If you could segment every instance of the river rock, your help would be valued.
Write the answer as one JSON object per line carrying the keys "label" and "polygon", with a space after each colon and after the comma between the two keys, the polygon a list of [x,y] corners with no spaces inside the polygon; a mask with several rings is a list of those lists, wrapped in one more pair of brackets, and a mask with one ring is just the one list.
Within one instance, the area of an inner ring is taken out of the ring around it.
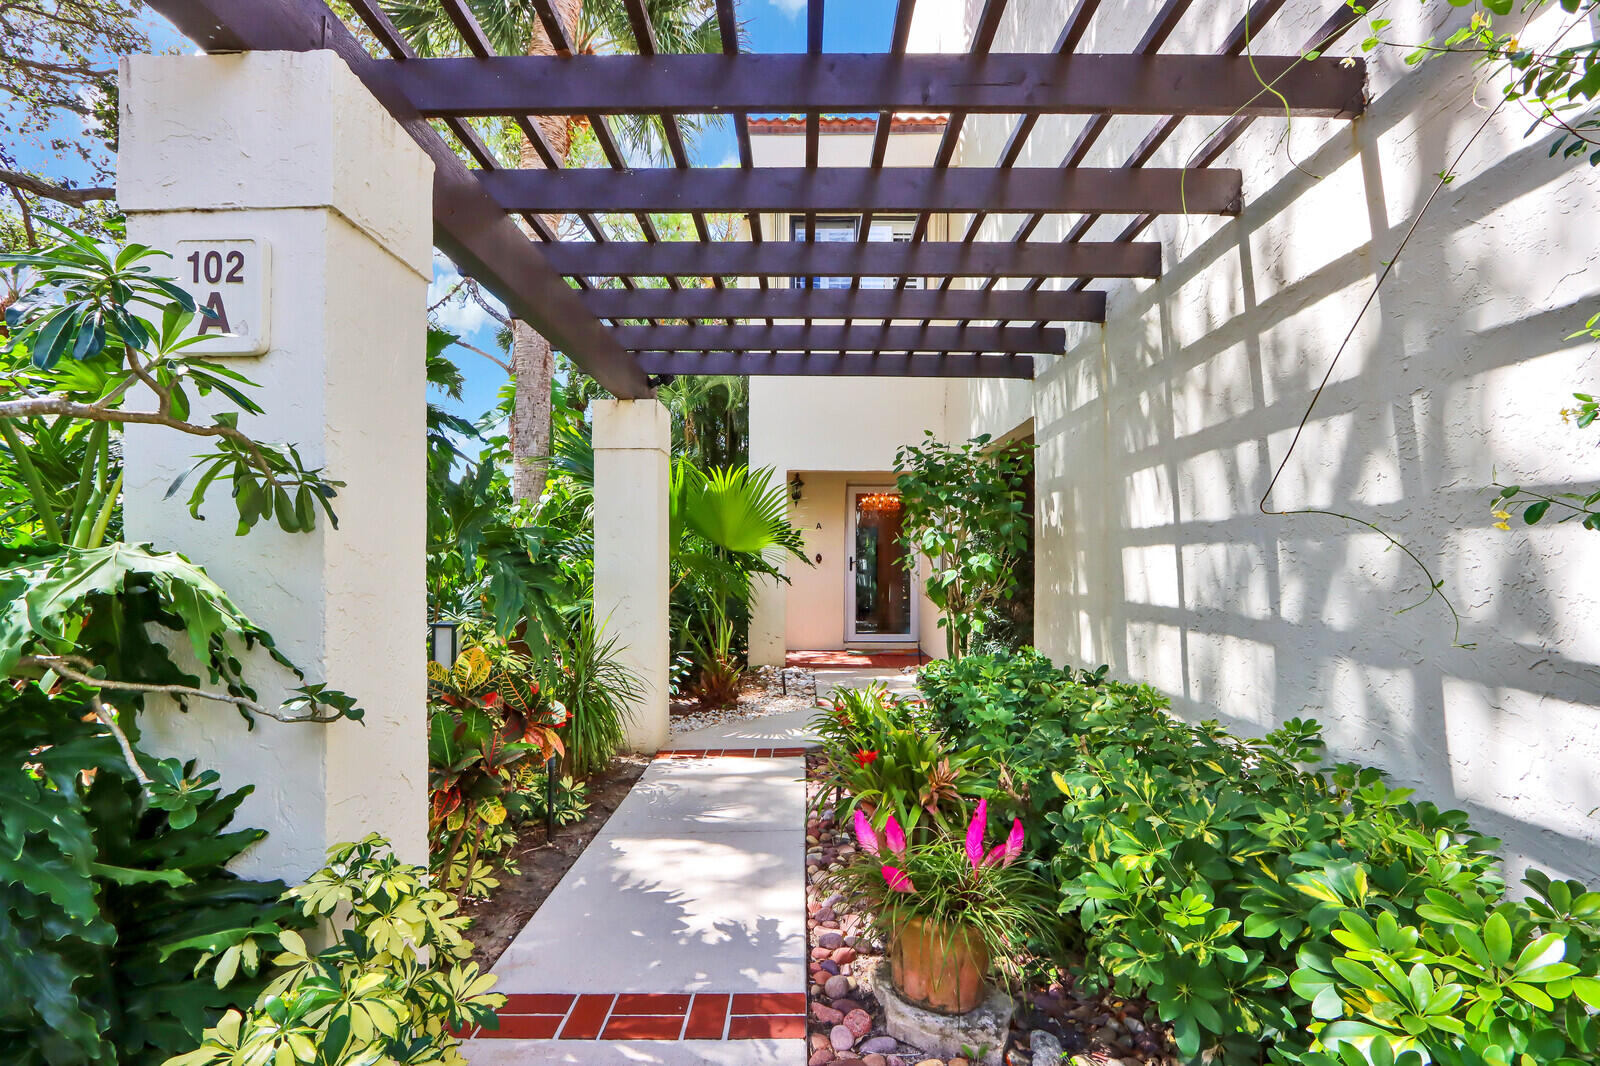
{"label": "river rock", "polygon": [[892,1053],[898,1048],[898,1043],[893,1037],[885,1036],[875,1036],[862,1043],[860,1050],[865,1054],[885,1054]]}
{"label": "river rock", "polygon": [[1054,1034],[1042,1029],[1036,1029],[1031,1032],[1029,1039],[1030,1050],[1035,1066],[1057,1066],[1063,1055],[1062,1043]]}
{"label": "river rock", "polygon": [[841,1024],[845,1015],[840,1011],[824,1003],[816,1002],[811,1005],[812,1016],[818,1021],[829,1026]]}
{"label": "river rock", "polygon": [[854,1033],[842,1023],[834,1026],[831,1030],[829,1036],[832,1047],[837,1051],[847,1050],[853,1047],[856,1037]]}
{"label": "river rock", "polygon": [[828,999],[837,1000],[848,995],[850,991],[850,980],[842,975],[835,975],[828,978],[824,985],[824,989]]}
{"label": "river rock", "polygon": [[843,1024],[859,1039],[863,1038],[871,1031],[872,1025],[871,1017],[862,1009],[858,1008],[848,1012],[843,1019]]}

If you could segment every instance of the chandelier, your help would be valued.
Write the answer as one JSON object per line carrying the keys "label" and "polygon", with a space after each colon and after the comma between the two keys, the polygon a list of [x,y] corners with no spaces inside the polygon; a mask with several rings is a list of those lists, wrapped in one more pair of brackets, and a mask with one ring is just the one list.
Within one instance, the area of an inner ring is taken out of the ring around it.
{"label": "chandelier", "polygon": [[860,512],[866,514],[876,514],[899,511],[902,507],[902,500],[898,493],[879,492],[865,494],[859,497],[857,505]]}

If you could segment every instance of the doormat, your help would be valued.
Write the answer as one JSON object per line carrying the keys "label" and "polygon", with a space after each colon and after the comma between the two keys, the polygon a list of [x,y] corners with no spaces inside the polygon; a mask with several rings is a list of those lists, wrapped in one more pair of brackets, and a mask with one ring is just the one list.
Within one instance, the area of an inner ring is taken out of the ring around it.
{"label": "doormat", "polygon": [[892,668],[903,668],[909,666],[917,666],[927,661],[927,656],[920,656],[915,652],[857,652],[845,650],[823,650],[819,651],[789,651],[786,656],[786,666],[818,669],[871,667]]}

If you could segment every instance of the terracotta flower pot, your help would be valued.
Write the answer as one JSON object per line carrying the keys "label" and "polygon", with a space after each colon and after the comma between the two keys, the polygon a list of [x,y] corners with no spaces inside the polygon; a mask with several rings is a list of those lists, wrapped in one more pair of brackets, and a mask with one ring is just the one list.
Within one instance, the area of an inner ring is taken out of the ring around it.
{"label": "terracotta flower pot", "polygon": [[898,929],[889,948],[892,982],[901,995],[913,1004],[939,1013],[962,1014],[977,1008],[985,999],[984,979],[991,961],[981,936],[973,929],[935,924],[921,919],[912,919]]}

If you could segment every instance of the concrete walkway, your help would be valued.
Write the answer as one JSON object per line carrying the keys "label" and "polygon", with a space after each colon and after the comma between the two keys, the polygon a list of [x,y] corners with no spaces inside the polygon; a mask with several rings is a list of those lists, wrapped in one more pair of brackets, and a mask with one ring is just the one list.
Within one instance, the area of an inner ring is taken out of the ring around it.
{"label": "concrete walkway", "polygon": [[[663,751],[492,969],[509,999],[498,1033],[476,1033],[463,1048],[472,1066],[765,1066],[802,1066],[806,1061],[805,801],[803,752],[807,711],[708,727],[680,735]],[[895,670],[818,672],[819,692],[876,678],[888,680]]]}

